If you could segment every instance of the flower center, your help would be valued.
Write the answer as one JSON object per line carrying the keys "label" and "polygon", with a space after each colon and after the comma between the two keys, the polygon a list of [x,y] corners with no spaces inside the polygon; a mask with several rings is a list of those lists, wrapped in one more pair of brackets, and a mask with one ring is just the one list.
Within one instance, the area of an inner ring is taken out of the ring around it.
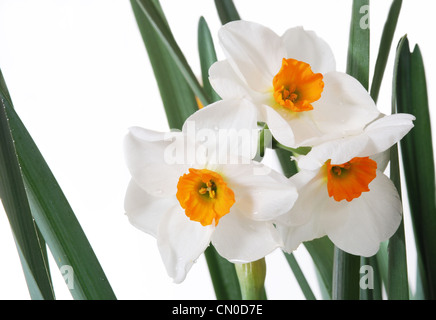
{"label": "flower center", "polygon": [[204,226],[210,225],[215,221],[216,226],[221,218],[228,213],[235,201],[234,193],[227,185],[220,174],[210,170],[204,169],[201,170],[190,168],[188,173],[180,177],[177,186],[177,192],[176,196],[185,213],[191,220],[199,222]]}
{"label": "flower center", "polygon": [[283,107],[295,112],[309,111],[313,109],[312,103],[320,99],[324,87],[323,76],[319,73],[313,73],[309,64],[293,59],[287,59],[283,58],[282,65],[280,70],[273,79],[273,95],[276,102]]}
{"label": "flower center", "polygon": [[364,192],[369,191],[369,184],[376,176],[377,163],[368,157],[355,157],[346,163],[337,165],[332,165],[329,159],[325,164],[327,179],[327,187],[329,196],[334,198],[337,201],[346,200],[349,202],[354,199],[359,197]]}

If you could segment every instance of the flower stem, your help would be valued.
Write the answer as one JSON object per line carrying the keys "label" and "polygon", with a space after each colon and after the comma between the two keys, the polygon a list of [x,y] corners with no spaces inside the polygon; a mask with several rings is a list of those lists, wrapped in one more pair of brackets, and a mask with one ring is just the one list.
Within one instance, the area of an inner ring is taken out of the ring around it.
{"label": "flower stem", "polygon": [[241,290],[242,298],[244,300],[263,300],[265,296],[264,293],[264,283],[266,275],[266,266],[265,259],[263,258],[256,261],[248,263],[240,264],[235,264],[235,267],[239,282]]}

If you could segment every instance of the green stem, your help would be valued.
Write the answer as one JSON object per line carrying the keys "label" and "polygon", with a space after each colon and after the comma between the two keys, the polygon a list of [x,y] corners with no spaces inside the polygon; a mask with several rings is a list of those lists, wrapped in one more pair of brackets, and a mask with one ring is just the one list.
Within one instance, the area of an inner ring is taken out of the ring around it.
{"label": "green stem", "polygon": [[244,300],[264,300],[264,285],[266,274],[266,266],[265,259],[263,258],[256,261],[248,263],[240,264],[235,264],[235,267],[239,282],[241,290],[242,298]]}

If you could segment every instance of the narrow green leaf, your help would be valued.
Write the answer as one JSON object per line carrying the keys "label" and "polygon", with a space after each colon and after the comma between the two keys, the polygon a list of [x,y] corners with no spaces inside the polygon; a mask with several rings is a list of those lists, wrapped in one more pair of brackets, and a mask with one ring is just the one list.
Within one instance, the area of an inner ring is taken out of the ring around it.
{"label": "narrow green leaf", "polygon": [[391,5],[386,22],[385,23],[379,47],[379,50],[374,70],[370,93],[374,101],[377,102],[382,81],[384,73],[388,59],[398,19],[401,9],[402,4],[402,0],[394,0]]}
{"label": "narrow green leaf", "polygon": [[361,262],[360,275],[361,273],[360,282],[364,283],[360,287],[360,300],[382,300],[382,278],[381,271],[379,266],[377,256],[372,256],[370,257],[361,257]]}
{"label": "narrow green leaf", "polygon": [[332,295],[332,299],[337,300],[358,300],[360,296],[360,289],[359,285],[360,277],[359,270],[360,272],[360,257],[358,256],[352,255],[345,252],[336,247],[335,248],[334,255],[333,278]]}
{"label": "narrow green leaf", "polygon": [[[186,119],[198,109],[194,94],[170,53],[155,29],[153,28],[151,23],[138,4],[136,0],[131,0],[131,4],[137,23],[140,32],[148,54],[160,92],[161,97],[170,128],[175,129],[181,129]],[[158,1],[155,1],[159,12],[163,15]],[[166,25],[166,20],[162,19]]]}
{"label": "narrow green leaf", "polygon": [[12,134],[15,142],[16,151],[27,191],[31,212],[60,270],[65,273],[70,282],[68,283],[72,296],[76,299],[88,299],[93,300],[114,299],[115,296],[88,241],[64,195],[48,166],[30,135],[17,114],[6,98],[4,104]]}
{"label": "narrow green leaf", "polygon": [[32,217],[28,200],[16,152],[14,140],[11,131],[6,111],[6,105],[9,105],[10,97],[7,91],[3,76],[0,71],[1,90],[0,95],[1,102],[0,109],[0,196],[10,223],[30,294],[31,298],[36,300],[47,299],[54,300],[54,295],[47,262],[42,246],[45,245],[43,241],[40,243],[35,225]]}
{"label": "narrow green leaf", "polygon": [[310,286],[295,257],[292,253],[290,254],[283,252],[288,263],[304,295],[307,300],[316,300],[316,298]]}
{"label": "narrow green leaf", "polygon": [[407,37],[399,54],[396,88],[397,109],[399,113],[410,113],[416,117],[412,131],[401,140],[401,150],[404,167],[404,171],[411,214],[417,248],[418,260],[421,264],[418,269],[422,280],[422,288],[427,299],[436,299],[436,232],[436,215],[435,192],[435,170],[433,154],[432,139],[425,71],[421,53],[417,45],[411,54]]}
{"label": "narrow green leaf", "polygon": [[[409,300],[409,292],[407,267],[406,244],[404,226],[404,222],[401,221],[400,225],[394,235],[389,239],[388,250],[388,277],[387,288],[388,298],[391,300]],[[400,195],[401,195],[401,189],[400,174],[398,154],[398,148],[395,144],[390,151],[390,178],[394,183]]]}
{"label": "narrow green leaf", "polygon": [[[353,0],[347,60],[347,73],[355,78],[367,89],[369,81],[369,40],[370,36],[369,21],[369,0]],[[359,299],[360,288],[359,283],[360,257],[343,252],[339,248],[335,248],[334,269],[332,296],[333,299],[344,299],[348,300],[355,299]]]}
{"label": "narrow green leaf", "polygon": [[380,244],[380,248],[376,255],[377,263],[379,269],[379,273],[381,278],[382,283],[387,284],[388,282],[388,246],[389,240],[385,241]]}
{"label": "narrow green leaf", "polygon": [[215,102],[221,99],[219,95],[215,91],[210,84],[208,75],[210,66],[217,61],[216,51],[214,46],[212,37],[207,23],[202,16],[199,21],[198,28],[198,46],[200,61],[202,77],[203,86],[205,91],[208,96],[210,102]]}
{"label": "narrow green leaf", "polygon": [[[388,298],[391,300],[405,300],[409,299],[409,292],[407,268],[406,244],[404,226],[404,221],[402,221],[398,229],[388,242],[388,269],[387,290]],[[408,54],[409,52],[407,41],[407,37],[403,37],[400,41],[398,45],[394,66],[392,92],[392,108],[391,113],[393,114],[397,113],[397,83],[401,80],[397,77],[402,74],[399,66],[401,55],[404,53]],[[400,169],[398,153],[398,145],[394,145],[390,150],[390,178],[393,182],[401,198],[401,188]],[[407,51],[405,51],[405,45],[407,45]]]}
{"label": "narrow green leaf", "polygon": [[314,263],[320,280],[319,284],[321,288],[321,292],[325,293],[324,299],[332,299],[333,270],[334,260],[334,250],[335,246],[327,236],[303,243],[306,249],[312,258]]}
{"label": "narrow green leaf", "polygon": [[[149,25],[160,39],[162,44],[167,50],[167,52],[172,59],[178,69],[195,95],[201,102],[204,106],[210,103],[206,94],[189,66],[187,61],[174,38],[170,29],[164,18],[157,1],[145,0],[137,0],[138,7],[134,7],[140,9],[144,15]],[[131,1],[131,2],[133,6],[133,1]]]}
{"label": "narrow green leaf", "polygon": [[241,290],[235,268],[234,264],[231,263],[225,259],[220,256],[214,247],[211,245],[205,250],[205,255],[211,277],[214,288],[215,293],[218,300],[242,300]]}
{"label": "narrow green leaf", "polygon": [[369,0],[353,0],[352,9],[351,23],[349,37],[349,42],[347,60],[347,73],[355,78],[368,90],[369,76],[369,42],[370,38],[369,15]]}
{"label": "narrow green leaf", "polygon": [[220,20],[223,25],[229,22],[237,20],[240,20],[240,17],[232,0],[215,0],[215,4]]}

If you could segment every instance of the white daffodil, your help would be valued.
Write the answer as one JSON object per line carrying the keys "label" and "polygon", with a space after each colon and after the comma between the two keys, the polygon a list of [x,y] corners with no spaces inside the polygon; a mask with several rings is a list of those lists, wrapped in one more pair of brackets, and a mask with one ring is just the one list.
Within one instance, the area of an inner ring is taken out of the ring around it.
{"label": "white daffodil", "polygon": [[245,263],[254,261],[262,258],[283,244],[272,220],[289,211],[297,197],[296,189],[292,182],[280,174],[252,160],[256,152],[258,133],[254,106],[247,101],[235,101],[218,102],[200,110],[187,119],[181,132],[160,133],[136,127],[131,129],[125,140],[125,151],[127,162],[132,178],[127,191],[125,201],[125,210],[130,222],[136,227],[156,238],[160,253],[169,275],[178,283],[184,280],[192,265],[208,246],[212,243],[221,256],[233,262]]}
{"label": "white daffodil", "polygon": [[306,31],[300,27],[289,29],[281,37],[264,26],[252,22],[236,21],[224,25],[219,32],[219,40],[227,59],[213,64],[209,71],[209,79],[214,89],[223,99],[248,98],[256,105],[258,113],[258,121],[266,123],[277,141],[288,147],[313,146],[327,140],[338,138],[363,129],[367,123],[379,117],[379,112],[369,94],[357,80],[347,74],[335,71],[336,67],[333,54],[327,43],[311,31]]}
{"label": "white daffodil", "polygon": [[297,248],[301,242],[307,241],[327,235],[337,247],[349,253],[362,256],[372,256],[378,251],[380,243],[390,238],[398,228],[402,218],[402,207],[399,195],[391,180],[384,173],[387,162],[380,152],[386,153],[390,147],[401,139],[413,126],[414,117],[405,113],[384,117],[367,126],[361,134],[353,136],[333,142],[328,142],[315,148],[306,156],[299,160],[300,172],[290,178],[299,191],[299,197],[289,214],[279,218],[277,226],[285,242],[284,250],[290,252]]}

